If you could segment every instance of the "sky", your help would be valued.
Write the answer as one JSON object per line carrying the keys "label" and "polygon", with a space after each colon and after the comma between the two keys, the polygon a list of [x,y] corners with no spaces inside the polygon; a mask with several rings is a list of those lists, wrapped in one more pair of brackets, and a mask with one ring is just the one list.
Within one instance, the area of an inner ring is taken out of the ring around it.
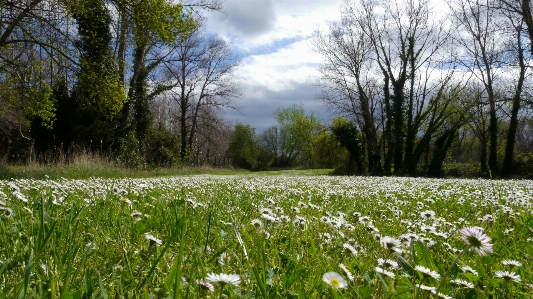
{"label": "sky", "polygon": [[212,12],[208,14],[207,30],[226,40],[232,50],[241,60],[235,74],[240,80],[243,93],[241,98],[234,100],[241,107],[239,111],[229,110],[226,113],[228,120],[233,123],[239,122],[248,124],[259,132],[269,127],[277,124],[274,114],[276,109],[302,104],[308,113],[312,112],[327,125],[331,122],[332,117],[315,97],[320,91],[320,87],[316,86],[316,79],[319,75],[317,69],[322,60],[321,56],[313,51],[311,41],[313,33],[318,29],[327,31],[330,22],[339,20],[342,0],[224,0],[224,12]]}

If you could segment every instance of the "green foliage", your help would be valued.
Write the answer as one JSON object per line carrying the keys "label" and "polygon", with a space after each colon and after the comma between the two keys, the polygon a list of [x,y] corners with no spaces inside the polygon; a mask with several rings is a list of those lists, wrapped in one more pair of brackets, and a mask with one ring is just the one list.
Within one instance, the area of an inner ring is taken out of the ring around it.
{"label": "green foliage", "polygon": [[290,166],[294,164],[300,164],[308,167],[313,164],[313,149],[312,144],[314,136],[320,133],[321,126],[319,120],[312,114],[307,116],[302,105],[295,105],[285,108],[280,108],[275,111],[275,115],[280,127],[280,137],[281,157],[282,163],[286,166]]}
{"label": "green foliage", "polygon": [[145,156],[146,162],[150,165],[160,167],[171,167],[176,165],[180,162],[179,141],[176,136],[175,136],[165,129],[158,129],[154,128],[150,130],[145,146]]}
{"label": "green foliage", "polygon": [[333,120],[332,126],[332,130],[337,139],[341,146],[345,148],[349,153],[349,160],[348,167],[350,170],[357,166],[357,171],[363,171],[362,163],[363,159],[362,154],[362,137],[360,132],[352,122],[343,117],[338,117]]}
{"label": "green foliage", "polygon": [[194,19],[192,15],[184,12],[182,3],[174,3],[168,0],[141,0],[133,6],[133,19],[135,23],[135,27],[137,43],[145,43],[147,39],[156,38],[167,44],[173,44],[179,41],[198,28],[199,24]]}
{"label": "green foliage", "polygon": [[126,99],[124,87],[118,78],[117,68],[114,59],[113,54],[110,47],[113,37],[110,30],[111,18],[108,10],[102,0],[88,0],[80,3],[76,8],[74,15],[78,25],[78,33],[80,37],[76,44],[81,53],[79,71],[77,74],[77,95],[81,103],[81,107],[86,110],[93,110],[97,113],[107,116],[112,116],[121,110],[123,104]]}
{"label": "green foliage", "polygon": [[119,150],[117,155],[117,159],[118,163],[122,166],[134,168],[138,168],[144,164],[144,159],[140,151],[139,146],[139,142],[134,133],[130,132],[125,137],[120,139],[120,145]]}
{"label": "green foliage", "polygon": [[313,150],[312,154],[313,154],[314,167],[327,168],[333,168],[340,167],[346,159],[348,157],[348,153],[345,148],[342,148],[339,144],[335,135],[331,132],[325,128],[322,128],[319,133],[313,136]]}
{"label": "green foliage", "polygon": [[255,129],[251,128],[250,125],[246,125],[239,123],[235,125],[234,130],[230,136],[230,143],[226,155],[232,160],[231,164],[235,167],[245,169],[252,169],[256,165],[258,156],[258,151],[256,141]]}

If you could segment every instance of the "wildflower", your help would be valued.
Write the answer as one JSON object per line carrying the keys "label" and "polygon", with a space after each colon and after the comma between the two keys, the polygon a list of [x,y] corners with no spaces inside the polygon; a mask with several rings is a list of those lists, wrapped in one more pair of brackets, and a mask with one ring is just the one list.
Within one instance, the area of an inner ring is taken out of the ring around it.
{"label": "wildflower", "polygon": [[424,284],[421,284],[417,285],[418,288],[422,290],[432,292],[436,292],[436,288],[432,286],[422,285]]}
{"label": "wildflower", "polygon": [[425,220],[431,220],[435,218],[435,212],[431,210],[427,210],[420,213],[420,217]]}
{"label": "wildflower", "polygon": [[455,280],[451,280],[450,283],[467,288],[473,289],[474,288],[474,284],[466,280],[462,279],[453,279]]}
{"label": "wildflower", "polygon": [[435,271],[433,271],[423,266],[419,265],[418,264],[415,268],[415,270],[416,270],[424,276],[424,278],[431,278],[438,279],[440,278],[440,274],[439,274]]}
{"label": "wildflower", "polygon": [[347,243],[344,243],[343,246],[343,248],[349,250],[354,256],[358,254],[357,250],[351,245]]}
{"label": "wildflower", "polygon": [[347,269],[345,265],[341,263],[340,265],[339,263],[339,266],[346,274],[349,280],[353,281],[354,279],[354,277],[352,273]]}
{"label": "wildflower", "polygon": [[512,268],[517,267],[521,267],[522,265],[521,263],[515,260],[506,260],[502,261],[502,264],[508,266]]}
{"label": "wildflower", "polygon": [[448,296],[440,292],[437,293],[437,291],[432,291],[432,293],[437,295],[437,297],[447,299],[452,299],[452,297],[450,296]]}
{"label": "wildflower", "polygon": [[252,220],[251,221],[251,225],[255,227],[257,229],[261,229],[263,226],[263,224],[260,219],[254,219]]}
{"label": "wildflower", "polygon": [[493,244],[490,244],[491,238],[487,236],[487,235],[483,233],[483,229],[478,227],[465,227],[460,230],[461,237],[471,248],[471,249],[475,251],[482,256],[487,256],[486,252],[493,253]]}
{"label": "wildflower", "polygon": [[236,286],[240,284],[240,276],[237,274],[219,274],[209,273],[207,279],[208,282],[213,283],[219,283],[223,286],[227,285],[225,284],[230,284]]}
{"label": "wildflower", "polygon": [[461,270],[465,273],[470,273],[476,276],[478,276],[478,272],[469,266],[464,266],[460,268],[462,269]]}
{"label": "wildflower", "polygon": [[346,281],[341,275],[336,272],[328,272],[323,275],[323,281],[335,288],[338,289],[346,287],[348,285]]}
{"label": "wildflower", "polygon": [[389,271],[386,270],[378,266],[379,267],[375,267],[375,271],[379,273],[389,277],[391,278],[395,278],[395,274],[393,272]]}
{"label": "wildflower", "polygon": [[214,290],[214,286],[210,283],[203,279],[197,281],[201,289],[208,290],[208,291],[213,292]]}
{"label": "wildflower", "polygon": [[145,238],[150,241],[150,245],[154,244],[158,245],[162,245],[162,241],[159,239],[158,239],[152,235],[150,234],[145,234]]}
{"label": "wildflower", "polygon": [[511,280],[515,282],[521,282],[520,275],[518,275],[514,272],[508,271],[496,271],[495,273],[495,277],[506,279],[504,280],[509,281]]}
{"label": "wildflower", "polygon": [[389,259],[385,259],[379,258],[378,260],[378,264],[386,268],[396,269],[398,268],[398,264],[396,261]]}
{"label": "wildflower", "polygon": [[390,251],[402,252],[402,251],[399,247],[401,244],[402,243],[398,240],[394,238],[387,236],[385,236],[380,239],[380,242],[382,246]]}

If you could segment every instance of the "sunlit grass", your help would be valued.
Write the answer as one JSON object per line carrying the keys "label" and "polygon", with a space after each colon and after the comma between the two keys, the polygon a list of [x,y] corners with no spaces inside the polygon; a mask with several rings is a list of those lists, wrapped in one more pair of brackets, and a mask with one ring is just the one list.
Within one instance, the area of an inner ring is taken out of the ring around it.
{"label": "sunlit grass", "polygon": [[[27,179],[0,181],[0,293],[7,298],[230,298],[436,298],[437,289],[441,297],[465,298],[512,297],[527,298],[532,291],[530,255],[533,250],[532,181],[443,180],[396,178],[300,176],[306,172],[294,172],[289,175],[211,175],[142,179],[37,180]],[[486,256],[472,250],[485,245]],[[469,226],[471,235],[461,237]],[[327,171],[317,171],[312,174],[323,174]]]}

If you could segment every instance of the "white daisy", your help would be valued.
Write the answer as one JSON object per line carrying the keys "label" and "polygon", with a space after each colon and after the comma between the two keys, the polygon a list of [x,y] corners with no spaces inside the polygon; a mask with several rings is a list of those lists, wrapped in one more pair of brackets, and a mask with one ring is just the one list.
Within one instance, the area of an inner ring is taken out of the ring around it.
{"label": "white daisy", "polygon": [[328,272],[323,275],[323,281],[335,288],[338,289],[346,287],[348,285],[346,281],[341,275],[336,272]]}
{"label": "white daisy", "polygon": [[520,275],[518,275],[514,272],[508,271],[496,271],[495,273],[495,277],[506,279],[504,280],[509,281],[511,280],[515,282],[521,282]]}
{"label": "white daisy", "polygon": [[460,268],[462,269],[461,270],[466,273],[470,273],[476,276],[478,276],[478,272],[469,266],[464,266]]}
{"label": "white daisy", "polygon": [[145,238],[150,241],[150,244],[162,245],[162,241],[159,239],[158,239],[152,235],[150,234],[145,234]]}
{"label": "white daisy", "polygon": [[521,267],[522,265],[521,263],[515,260],[506,260],[502,261],[502,264],[508,266],[512,268],[517,267]]}
{"label": "white daisy", "polygon": [[471,249],[475,251],[482,256],[487,256],[486,252],[491,253],[493,252],[493,244],[490,244],[491,238],[484,234],[482,229],[478,227],[465,227],[460,230],[461,237],[471,248]]}
{"label": "white daisy", "polygon": [[474,288],[474,284],[466,280],[462,279],[453,279],[455,280],[450,280],[450,283],[467,288],[473,289]]}
{"label": "white daisy", "polygon": [[438,279],[440,278],[440,274],[435,271],[429,269],[423,266],[419,265],[417,265],[416,267],[415,265],[415,270],[416,270],[424,276],[424,278],[429,278]]}
{"label": "white daisy", "polygon": [[224,285],[229,284],[236,286],[240,284],[240,276],[237,274],[223,274],[225,273],[219,274],[209,273],[207,279],[208,282],[213,283],[219,283],[224,286]]}
{"label": "white daisy", "polygon": [[386,270],[378,266],[379,267],[375,267],[375,271],[379,273],[389,277],[391,278],[395,278],[395,274],[393,272],[389,271]]}

